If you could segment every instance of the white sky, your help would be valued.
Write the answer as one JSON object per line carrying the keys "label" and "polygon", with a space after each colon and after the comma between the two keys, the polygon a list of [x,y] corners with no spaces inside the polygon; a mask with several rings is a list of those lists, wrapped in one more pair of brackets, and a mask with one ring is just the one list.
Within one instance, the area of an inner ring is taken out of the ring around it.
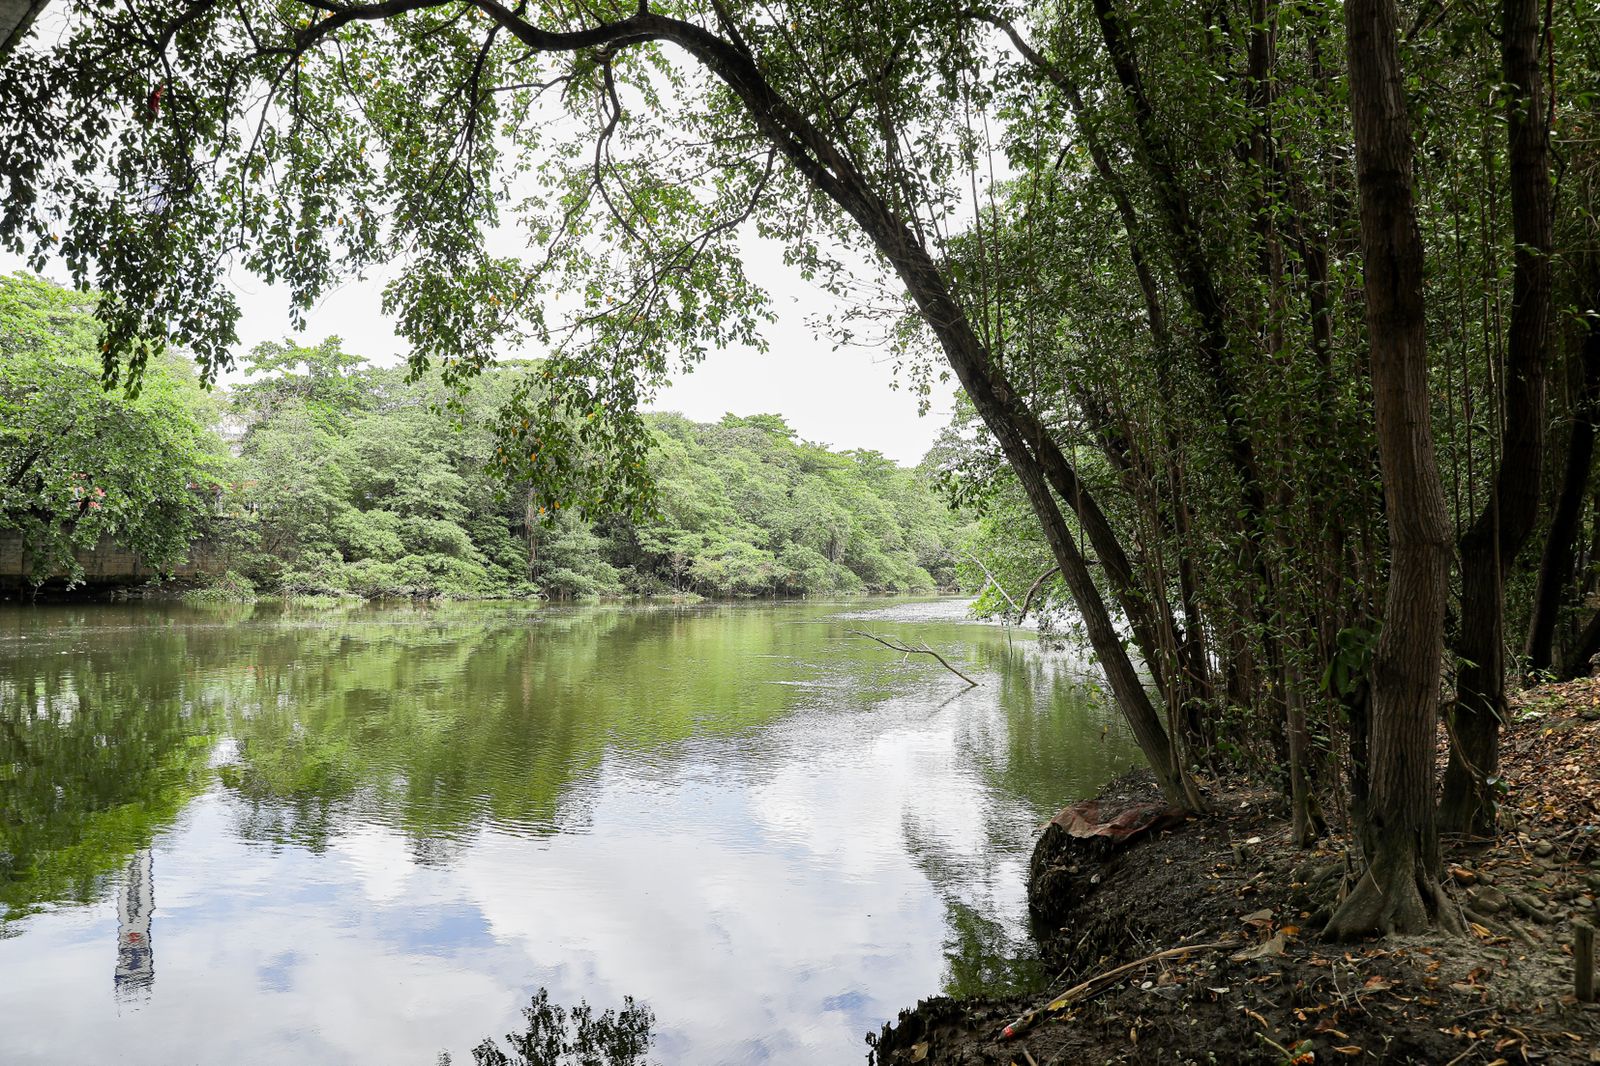
{"label": "white sky", "polygon": [[[829,340],[817,336],[807,320],[842,309],[830,294],[805,281],[776,257],[761,251],[752,257],[752,273],[767,283],[779,321],[767,327],[768,352],[739,347],[711,353],[691,374],[679,374],[650,409],[681,412],[696,421],[715,421],[728,414],[781,413],[803,438],[839,449],[873,448],[902,464],[918,463],[950,416],[955,386],[937,387],[928,416],[918,417],[916,395],[906,387],[898,388],[889,354],[855,347],[835,351]],[[384,365],[401,360],[406,348],[381,309],[381,293],[388,276],[377,272],[365,281],[352,281],[325,295],[309,316],[300,341],[315,342],[330,334],[342,337],[347,350]],[[260,342],[289,336],[288,293],[240,271],[231,280],[242,310],[238,356]],[[0,252],[0,272],[22,268],[18,258]],[[47,269],[46,275],[65,283],[64,271]]]}

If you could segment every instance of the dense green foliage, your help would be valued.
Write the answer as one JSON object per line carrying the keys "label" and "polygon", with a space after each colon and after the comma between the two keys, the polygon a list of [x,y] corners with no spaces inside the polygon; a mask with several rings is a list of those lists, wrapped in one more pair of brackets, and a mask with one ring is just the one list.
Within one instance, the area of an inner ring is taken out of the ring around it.
{"label": "dense green foliage", "polygon": [[22,274],[0,278],[0,531],[21,538],[29,571],[40,578],[62,571],[73,577],[79,570],[75,551],[93,548],[106,536],[160,567],[179,561],[204,525],[227,454],[211,428],[217,417],[217,405],[197,385],[191,361],[172,354],[153,364],[148,387],[135,397],[101,387],[94,301]]}
{"label": "dense green foliage", "polygon": [[647,415],[653,446],[645,458],[655,490],[653,509],[636,517],[585,518],[504,475],[489,422],[522,380],[541,369],[509,367],[484,375],[464,398],[435,384],[405,382],[403,371],[369,368],[330,341],[312,349],[273,345],[252,355],[249,368],[265,372],[236,392],[240,415],[249,420],[242,442],[233,534],[244,547],[234,565],[259,585],[291,592],[472,596],[538,592],[554,596],[683,593],[742,595],[925,591],[952,584],[958,523],[928,479],[869,452],[836,453],[802,441],[778,416],[728,417],[716,425],[697,424],[675,415]]}
{"label": "dense green foliage", "polygon": [[[236,308],[212,263],[224,258],[290,283],[300,304],[377,259],[402,264],[386,295],[418,365],[470,377],[509,335],[548,347],[552,372],[500,424],[501,468],[585,516],[632,509],[648,491],[640,403],[678,360],[759,332],[767,306],[737,255],[741,232],[776,239],[801,273],[854,298],[839,335],[881,325],[915,388],[946,366],[972,405],[944,449],[948,484],[984,507],[1014,595],[1031,569],[1075,615],[1168,798],[1201,807],[1189,770],[1240,750],[1262,768],[1284,768],[1301,844],[1319,829],[1312,792],[1428,854],[1392,861],[1403,928],[1420,924],[1432,871],[1435,690],[1452,682],[1445,826],[1492,833],[1497,738],[1517,646],[1534,669],[1579,670],[1600,647],[1593,461],[1600,383],[1596,120],[1600,27],[1593,4],[1489,3],[1104,0],[1058,3],[876,3],[847,12],[812,0],[511,8],[485,0],[397,0],[383,4],[143,1],[95,9],[59,41],[12,54],[0,103],[0,173],[12,174],[0,237],[105,285],[108,368],[139,372],[148,336],[190,341],[209,372],[225,364]],[[490,238],[511,208],[533,251],[503,256]],[[734,575],[755,561],[705,546]],[[151,42],[130,54],[104,48],[107,39]],[[896,299],[858,298],[888,282]]]}

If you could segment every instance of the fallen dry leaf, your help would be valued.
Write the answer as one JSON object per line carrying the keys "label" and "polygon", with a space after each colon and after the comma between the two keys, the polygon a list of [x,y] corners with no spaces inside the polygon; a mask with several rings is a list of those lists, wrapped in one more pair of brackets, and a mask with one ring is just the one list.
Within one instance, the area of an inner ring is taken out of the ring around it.
{"label": "fallen dry leaf", "polygon": [[1230,957],[1233,962],[1243,962],[1270,956],[1281,956],[1286,954],[1286,939],[1281,931],[1258,946],[1241,951]]}

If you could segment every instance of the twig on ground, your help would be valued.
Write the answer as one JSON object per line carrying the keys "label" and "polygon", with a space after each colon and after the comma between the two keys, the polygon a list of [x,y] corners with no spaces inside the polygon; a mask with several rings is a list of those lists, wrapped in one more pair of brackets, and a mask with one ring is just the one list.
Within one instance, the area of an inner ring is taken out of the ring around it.
{"label": "twig on ground", "polygon": [[1149,963],[1208,949],[1218,949],[1234,945],[1237,941],[1229,939],[1215,942],[1183,946],[1159,951],[1094,976],[1066,990],[1043,1007],[1026,1012],[1002,1030],[999,1039],[1004,1040],[1015,1039],[1048,1013],[1056,1012],[1111,987],[1120,977]]}

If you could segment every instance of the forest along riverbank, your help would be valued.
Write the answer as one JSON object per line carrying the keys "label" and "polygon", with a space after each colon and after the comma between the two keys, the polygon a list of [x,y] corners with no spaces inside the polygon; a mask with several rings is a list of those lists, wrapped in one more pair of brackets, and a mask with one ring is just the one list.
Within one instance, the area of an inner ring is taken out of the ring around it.
{"label": "forest along riverbank", "polygon": [[[878,1066],[983,1064],[1260,1063],[1575,1064],[1600,1063],[1600,1005],[1575,1001],[1572,945],[1575,923],[1595,921],[1600,895],[1600,679],[1531,689],[1519,696],[1502,757],[1507,779],[1515,783],[1502,812],[1502,836],[1494,843],[1448,842],[1448,896],[1468,926],[1465,936],[1439,932],[1352,944],[1325,943],[1317,935],[1332,903],[1347,889],[1344,851],[1355,843],[1336,836],[1303,853],[1290,848],[1281,797],[1239,779],[1207,782],[1214,813],[1116,845],[1103,838],[1077,839],[1053,822],[1040,837],[1029,872],[1030,908],[1051,988],[1037,995],[956,1000],[941,996],[922,1001],[869,1040]],[[1147,771],[1133,771],[1100,792],[1099,818],[1162,801]]]}

